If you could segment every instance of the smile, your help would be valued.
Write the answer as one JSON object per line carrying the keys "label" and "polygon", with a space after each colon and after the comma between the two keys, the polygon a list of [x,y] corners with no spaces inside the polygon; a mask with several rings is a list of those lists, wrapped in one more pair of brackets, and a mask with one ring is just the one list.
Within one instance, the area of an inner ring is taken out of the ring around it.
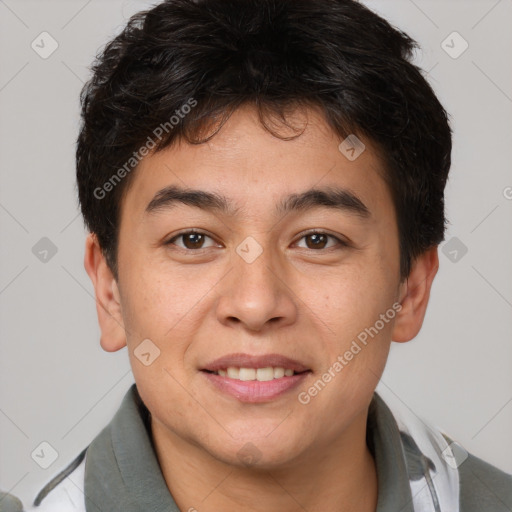
{"label": "smile", "polygon": [[292,369],[280,367],[247,368],[245,367],[229,367],[225,369],[220,369],[212,373],[219,375],[219,376],[242,381],[255,381],[263,382],[286,377],[292,377],[296,372]]}
{"label": "smile", "polygon": [[264,354],[256,355],[244,353],[232,353],[219,358],[199,368],[200,374],[204,376],[215,392],[225,396],[233,397],[242,402],[251,403],[271,402],[287,392],[300,385],[312,371],[305,363],[280,354]]}

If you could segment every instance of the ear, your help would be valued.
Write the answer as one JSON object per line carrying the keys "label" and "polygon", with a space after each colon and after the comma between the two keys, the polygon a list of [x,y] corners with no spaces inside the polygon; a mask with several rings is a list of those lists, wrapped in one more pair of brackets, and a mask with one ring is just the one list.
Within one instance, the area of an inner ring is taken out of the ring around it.
{"label": "ear", "polygon": [[97,238],[93,233],[87,236],[85,247],[84,266],[95,288],[96,304],[97,314],[101,332],[100,344],[105,351],[112,352],[119,350],[126,345],[126,336],[122,314],[119,291],[117,283],[108,265],[99,245]]}
{"label": "ear", "polygon": [[402,308],[396,317],[392,335],[392,340],[398,342],[407,342],[414,338],[420,330],[424,319],[429,299],[431,287],[439,266],[437,245],[418,256],[413,263],[409,276],[400,286],[400,301]]}

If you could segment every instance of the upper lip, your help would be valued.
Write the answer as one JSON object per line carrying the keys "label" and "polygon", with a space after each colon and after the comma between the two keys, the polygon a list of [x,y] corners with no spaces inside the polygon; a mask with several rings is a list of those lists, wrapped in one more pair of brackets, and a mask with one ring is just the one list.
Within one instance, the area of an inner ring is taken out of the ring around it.
{"label": "upper lip", "polygon": [[225,369],[229,367],[250,368],[281,367],[287,369],[291,369],[295,372],[303,372],[310,369],[298,361],[279,354],[268,354],[256,356],[243,353],[233,353],[221,357],[207,364],[201,370],[216,371],[220,369]]}

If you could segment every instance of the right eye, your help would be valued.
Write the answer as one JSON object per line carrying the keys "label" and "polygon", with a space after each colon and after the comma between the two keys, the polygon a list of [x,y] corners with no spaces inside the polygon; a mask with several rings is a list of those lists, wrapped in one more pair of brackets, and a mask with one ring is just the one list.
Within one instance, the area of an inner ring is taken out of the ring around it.
{"label": "right eye", "polygon": [[[188,230],[177,234],[167,241],[164,245],[175,245],[181,249],[193,251],[208,248],[204,246],[205,239],[209,239],[213,241],[211,237],[202,232],[195,230]],[[176,244],[175,242],[181,238],[183,245]]]}

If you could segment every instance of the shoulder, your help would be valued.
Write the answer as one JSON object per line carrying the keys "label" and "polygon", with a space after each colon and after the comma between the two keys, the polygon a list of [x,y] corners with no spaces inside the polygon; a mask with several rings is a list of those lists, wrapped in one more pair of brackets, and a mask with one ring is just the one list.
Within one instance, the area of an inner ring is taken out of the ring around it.
{"label": "shoulder", "polygon": [[461,512],[479,512],[483,510],[487,512],[510,512],[512,509],[512,475],[504,472],[494,466],[469,453],[467,459],[459,465],[460,485],[460,508]]}
{"label": "shoulder", "polygon": [[85,512],[84,485],[86,454],[86,449],[62,471],[54,478],[40,491],[35,499],[32,507],[26,509],[26,512],[68,512],[71,510],[78,512]]}
{"label": "shoulder", "polygon": [[[408,466],[418,469],[418,454],[420,463],[425,457],[433,463],[431,485],[437,491],[438,510],[456,510],[460,512],[512,512],[512,475],[505,472],[472,454],[446,434],[444,430],[415,415],[396,399],[386,397],[384,404],[390,408],[398,427]],[[418,479],[411,475],[411,487]]]}
{"label": "shoulder", "polygon": [[488,512],[510,512],[512,508],[512,475],[505,472],[463,449],[459,444],[454,442],[447,434],[441,433],[450,446],[456,445],[455,456],[450,465],[454,463],[459,475],[460,512],[480,512],[484,510]]}

